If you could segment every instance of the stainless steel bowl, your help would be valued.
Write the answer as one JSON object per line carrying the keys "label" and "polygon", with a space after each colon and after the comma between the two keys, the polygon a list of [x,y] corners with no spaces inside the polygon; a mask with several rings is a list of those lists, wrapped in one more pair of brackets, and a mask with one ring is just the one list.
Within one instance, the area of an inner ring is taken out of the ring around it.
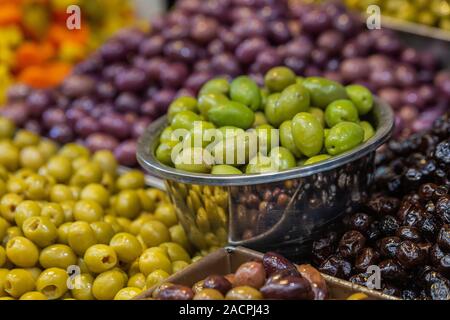
{"label": "stainless steel bowl", "polygon": [[336,228],[344,213],[353,209],[368,197],[373,180],[375,151],[390,137],[394,126],[394,116],[390,107],[377,98],[371,116],[376,128],[376,135],[363,144],[349,152],[314,165],[296,168],[280,172],[251,175],[222,176],[206,174],[198,174],[178,170],[160,163],[155,156],[159,135],[168,123],[165,116],[149,126],[138,142],[137,159],[146,171],[165,180],[166,188],[175,207],[180,221],[191,241],[200,249],[223,246],[227,244],[244,246],[263,251],[276,250],[291,258],[297,259],[302,254],[308,252],[312,240],[322,235],[327,230]]}

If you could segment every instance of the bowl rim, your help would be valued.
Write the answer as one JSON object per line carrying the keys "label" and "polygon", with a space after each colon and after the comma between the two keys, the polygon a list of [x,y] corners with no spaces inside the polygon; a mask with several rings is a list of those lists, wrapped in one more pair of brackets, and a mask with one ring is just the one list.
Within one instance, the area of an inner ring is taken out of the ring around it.
{"label": "bowl rim", "polygon": [[371,112],[374,116],[378,123],[377,129],[375,135],[367,141],[350,151],[321,162],[307,166],[297,167],[285,171],[256,174],[230,175],[218,175],[195,173],[180,170],[163,164],[156,159],[155,153],[158,143],[158,137],[166,126],[167,122],[167,116],[162,116],[147,127],[143,134],[138,140],[136,157],[139,163],[147,172],[163,179],[184,183],[191,184],[222,186],[238,186],[262,184],[287,180],[296,178],[300,178],[331,170],[359,159],[372,152],[373,152],[390,138],[394,128],[394,113],[391,107],[387,103],[374,96],[374,106]]}

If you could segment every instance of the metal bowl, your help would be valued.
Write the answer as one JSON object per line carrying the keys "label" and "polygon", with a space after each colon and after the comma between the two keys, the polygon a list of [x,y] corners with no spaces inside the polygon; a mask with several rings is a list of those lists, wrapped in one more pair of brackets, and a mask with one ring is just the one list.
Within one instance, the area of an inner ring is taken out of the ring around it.
{"label": "metal bowl", "polygon": [[394,125],[394,115],[391,108],[379,99],[375,99],[375,105],[370,115],[376,127],[376,133],[371,139],[349,152],[310,166],[300,167],[280,172],[249,175],[224,175],[198,174],[178,170],[160,163],[155,156],[159,135],[168,123],[165,116],[149,126],[138,142],[137,159],[146,171],[165,180],[167,190],[177,212],[178,217],[189,238],[197,248],[203,250],[212,247],[220,247],[227,244],[244,246],[263,251],[275,250],[295,260],[309,251],[310,242],[328,230],[336,228],[343,214],[352,210],[368,197],[374,176],[374,162],[375,152],[391,135]]}

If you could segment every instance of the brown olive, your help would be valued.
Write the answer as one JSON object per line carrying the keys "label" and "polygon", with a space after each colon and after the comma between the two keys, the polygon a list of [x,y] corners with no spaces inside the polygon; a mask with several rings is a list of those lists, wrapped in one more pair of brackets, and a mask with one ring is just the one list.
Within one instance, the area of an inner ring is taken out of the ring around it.
{"label": "brown olive", "polygon": [[412,268],[419,265],[424,264],[426,257],[423,251],[412,241],[406,240],[401,243],[398,247],[397,252],[397,258],[402,265],[407,268]]}
{"label": "brown olive", "polygon": [[378,262],[380,254],[377,251],[370,247],[367,247],[362,249],[358,255],[355,260],[355,264],[354,264],[356,269],[361,272],[366,272],[369,267],[370,266],[374,265]]}
{"label": "brown olive", "polygon": [[249,286],[258,289],[264,285],[266,278],[264,267],[261,262],[248,262],[241,265],[238,269],[235,274],[235,278],[234,285],[237,286]]}
{"label": "brown olive", "polygon": [[204,280],[203,284],[203,288],[213,289],[217,290],[223,294],[225,295],[232,287],[231,283],[225,278],[225,277],[217,275],[211,275],[213,276],[209,276],[205,279]]}
{"label": "brown olive", "polygon": [[360,232],[364,233],[369,229],[371,220],[369,215],[364,213],[356,213],[350,217],[348,224],[350,229],[359,231]]}
{"label": "brown olive", "polygon": [[156,298],[162,300],[192,300],[194,296],[194,294],[191,288],[185,286],[179,285],[172,285],[170,286],[160,290]]}
{"label": "brown olive", "polygon": [[342,237],[339,243],[338,247],[338,251],[343,258],[348,258],[355,257],[360,251],[364,247],[366,240],[364,236],[358,231],[347,231]]}
{"label": "brown olive", "polygon": [[314,297],[309,281],[302,277],[288,275],[286,276],[283,272],[277,273],[272,275],[267,282],[260,290],[263,295],[265,299],[273,299],[296,300],[312,300]]}
{"label": "brown olive", "polygon": [[396,230],[396,236],[397,236],[403,240],[409,240],[415,242],[420,242],[422,239],[419,229],[418,229],[414,227],[407,226],[403,226]]}
{"label": "brown olive", "polygon": [[288,260],[282,256],[276,253],[272,252],[267,252],[263,257],[263,265],[266,273],[269,277],[273,274],[280,271],[288,270],[290,274],[295,276],[299,276],[299,273],[295,265]]}
{"label": "brown olive", "polygon": [[447,252],[449,252],[450,250],[450,224],[443,225],[439,232],[437,239],[437,242],[442,249]]}
{"label": "brown olive", "polygon": [[395,258],[397,254],[397,250],[402,240],[398,237],[393,236],[389,237],[386,237],[377,242],[379,250],[382,256],[386,258]]}
{"label": "brown olive", "polygon": [[304,264],[297,266],[297,268],[303,278],[305,278],[310,283],[312,290],[314,294],[314,300],[325,300],[328,296],[328,288],[327,284],[325,280],[317,269],[308,264]]}

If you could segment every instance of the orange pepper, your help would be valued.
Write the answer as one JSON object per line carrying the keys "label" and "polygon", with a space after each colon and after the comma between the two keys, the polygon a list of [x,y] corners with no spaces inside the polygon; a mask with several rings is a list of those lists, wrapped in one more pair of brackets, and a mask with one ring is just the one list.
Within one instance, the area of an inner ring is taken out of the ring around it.
{"label": "orange pepper", "polygon": [[69,64],[62,62],[54,62],[45,67],[47,68],[49,77],[49,81],[51,82],[51,86],[55,86],[61,83],[69,74],[72,70],[72,66]]}
{"label": "orange pepper", "polygon": [[89,27],[85,24],[81,24],[81,29],[77,30],[69,30],[65,25],[53,24],[50,28],[48,34],[48,40],[58,46],[65,41],[69,40],[75,42],[82,44],[86,44],[88,40],[89,34]]}
{"label": "orange pepper", "polygon": [[19,73],[17,77],[18,82],[24,83],[35,88],[48,88],[51,84],[49,80],[48,74],[46,70],[41,66],[30,66]]}
{"label": "orange pepper", "polygon": [[3,4],[0,4],[0,26],[3,26],[15,24],[16,25],[20,23],[22,17],[22,13],[20,8],[18,5],[11,3],[7,3]]}
{"label": "orange pepper", "polygon": [[49,60],[55,56],[55,50],[53,46],[48,42],[41,43],[25,42],[17,49],[16,54],[16,65],[19,70],[34,65],[39,65],[44,63]]}

